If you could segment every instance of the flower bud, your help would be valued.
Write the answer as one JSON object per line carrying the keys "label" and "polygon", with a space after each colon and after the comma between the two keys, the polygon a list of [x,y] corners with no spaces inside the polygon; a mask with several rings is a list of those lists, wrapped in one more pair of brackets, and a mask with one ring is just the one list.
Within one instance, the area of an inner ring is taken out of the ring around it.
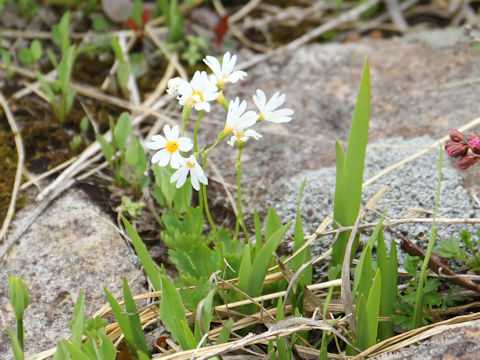
{"label": "flower bud", "polygon": [[480,158],[474,155],[465,155],[457,161],[457,166],[460,170],[464,170],[467,169],[476,163]]}
{"label": "flower bud", "polygon": [[448,140],[445,144],[445,149],[450,157],[457,157],[466,155],[468,151],[468,146],[464,144],[456,142],[452,140]]}
{"label": "flower bud", "polygon": [[471,148],[473,153],[478,154],[480,154],[480,138],[474,138],[469,142],[470,148]]}
{"label": "flower bud", "polygon": [[458,130],[454,129],[450,131],[449,135],[451,140],[456,141],[454,142],[459,142],[464,141],[464,137],[463,136]]}
{"label": "flower bud", "polygon": [[467,136],[468,140],[470,141],[475,138],[480,138],[479,134],[476,134],[478,133],[471,131],[473,132],[468,133]]}

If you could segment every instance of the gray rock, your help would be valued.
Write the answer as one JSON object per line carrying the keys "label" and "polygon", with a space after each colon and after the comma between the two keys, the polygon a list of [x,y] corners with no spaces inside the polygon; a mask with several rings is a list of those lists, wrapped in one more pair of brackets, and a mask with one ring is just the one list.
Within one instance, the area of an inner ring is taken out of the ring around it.
{"label": "gray rock", "polygon": [[[439,151],[435,149],[415,160],[406,164],[363,189],[363,200],[364,204],[370,200],[382,186],[387,185],[390,189],[375,206],[377,213],[367,217],[366,222],[378,221],[381,215],[387,209],[387,218],[394,219],[409,217],[430,217],[434,210],[438,180]],[[308,234],[312,233],[325,218],[333,213],[333,206],[335,186],[335,168],[325,168],[320,170],[300,173],[289,181],[281,180],[273,185],[267,196],[267,204],[275,207],[280,217],[286,222],[295,220],[296,203],[302,182],[306,179],[307,183],[301,208],[303,219],[304,231]],[[408,140],[401,138],[393,138],[368,145],[365,163],[364,181],[371,178],[385,168],[419,151],[423,147],[432,144],[435,140],[427,136]],[[457,170],[450,165],[448,159],[444,159],[442,170],[442,178],[438,217],[463,218],[478,217],[479,213],[475,207],[467,191],[462,185],[462,178]],[[393,231],[401,233],[410,240],[426,246],[431,228],[431,224],[404,224],[394,227]],[[456,236],[462,230],[468,230],[476,234],[477,225],[451,225],[447,227],[443,224],[438,224],[438,239]],[[319,238],[312,248],[314,254],[322,253],[331,246],[332,237]],[[392,238],[391,232],[387,231],[384,236],[388,240]],[[366,232],[363,236],[365,241],[370,232]]]}
{"label": "gray rock", "polygon": [[[90,316],[107,302],[104,295],[103,286],[107,287],[112,294],[117,294],[121,290],[122,276],[130,280],[133,294],[143,291],[144,275],[131,281],[139,272],[139,262],[129,250],[119,234],[109,223],[109,215],[104,212],[81,191],[76,188],[68,191],[48,208],[13,247],[0,267],[0,309],[9,326],[14,327],[15,323],[8,296],[8,275],[22,277],[30,293],[30,304],[24,314],[26,355],[30,356],[55,346],[58,340],[71,334],[67,324],[72,320],[74,304],[80,291],[86,290],[85,315]],[[0,332],[0,359],[12,359],[8,337],[3,323]],[[22,217],[33,209],[34,204],[30,204],[17,214],[14,227],[21,226]]]}

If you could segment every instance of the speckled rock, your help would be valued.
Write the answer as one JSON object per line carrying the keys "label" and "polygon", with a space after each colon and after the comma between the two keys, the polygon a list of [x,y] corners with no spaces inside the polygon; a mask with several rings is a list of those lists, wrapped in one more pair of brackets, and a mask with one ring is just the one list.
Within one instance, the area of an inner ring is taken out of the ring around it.
{"label": "speckled rock", "polygon": [[[72,318],[74,304],[80,291],[85,289],[86,297],[85,304],[87,317],[91,315],[106,302],[102,286],[106,286],[115,295],[121,288],[122,276],[131,279],[138,275],[140,268],[138,261],[129,249],[120,235],[109,223],[112,219],[80,190],[74,188],[52,203],[13,247],[0,266],[0,309],[6,320],[7,324],[13,327],[15,323],[8,296],[8,275],[22,277],[30,292],[30,304],[25,313],[25,339],[26,355],[30,356],[56,345],[56,341],[71,334],[68,325]],[[2,322],[0,333],[0,359],[11,359],[12,355],[4,324]],[[131,283],[133,293],[140,293],[145,279],[141,276]],[[22,216],[30,211],[35,204],[31,204],[17,214],[14,226],[21,226]]]}

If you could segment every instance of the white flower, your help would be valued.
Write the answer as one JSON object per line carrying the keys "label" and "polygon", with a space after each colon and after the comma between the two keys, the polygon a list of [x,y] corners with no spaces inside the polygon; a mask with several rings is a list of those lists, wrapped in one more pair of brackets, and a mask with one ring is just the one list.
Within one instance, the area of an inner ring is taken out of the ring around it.
{"label": "white flower", "polygon": [[178,94],[178,90],[181,84],[186,83],[188,84],[189,83],[179,77],[175,77],[175,78],[170,79],[167,84],[167,88],[166,92],[169,94],[175,95]]}
{"label": "white flower", "polygon": [[235,55],[231,56],[229,52],[228,52],[223,55],[222,65],[214,56],[207,56],[203,60],[206,65],[213,71],[218,86],[223,87],[227,82],[235,83],[240,80],[247,76],[247,73],[243,71],[233,71],[236,62],[237,56]]}
{"label": "white flower", "polygon": [[255,139],[256,140],[261,139],[262,135],[255,131],[251,129],[243,130],[245,129],[237,129],[233,130],[233,135],[229,141],[227,143],[232,146],[237,142],[240,144],[245,142],[251,137]]}
{"label": "white flower", "polygon": [[219,96],[217,85],[209,79],[205,71],[200,72],[196,71],[190,83],[180,79],[173,82],[170,88],[172,92],[176,89],[179,94],[178,100],[181,105],[192,107],[199,111],[203,110],[210,111],[210,106],[209,101],[217,100],[215,99]]}
{"label": "white flower", "polygon": [[192,155],[187,159],[182,157],[182,164],[180,168],[175,172],[171,175],[170,183],[176,182],[176,188],[179,188],[183,186],[189,173],[190,173],[192,187],[199,192],[200,187],[199,182],[206,185],[208,184],[208,180],[204,173],[203,169],[201,167],[198,163],[194,155]]}
{"label": "white flower", "polygon": [[294,111],[288,108],[276,110],[279,107],[285,102],[285,94],[275,93],[267,103],[265,93],[261,90],[257,88],[256,95],[253,95],[253,100],[259,111],[260,120],[264,120],[269,121],[276,123],[282,123],[291,121],[292,119],[291,115],[293,115]]}
{"label": "white flower", "polygon": [[247,105],[246,101],[244,100],[240,103],[238,96],[234,101],[230,101],[228,110],[227,115],[226,124],[223,133],[225,135],[237,129],[245,129],[250,127],[256,123],[259,117],[254,111],[249,111],[245,112]]}
{"label": "white flower", "polygon": [[178,169],[180,166],[183,158],[180,153],[180,151],[185,152],[191,150],[193,146],[192,141],[186,137],[179,137],[179,128],[176,124],[172,129],[169,125],[165,125],[164,130],[165,137],[161,135],[156,135],[152,137],[152,141],[146,144],[146,148],[153,150],[161,150],[155,153],[152,158],[152,163],[158,163],[158,165],[163,167],[168,165],[170,162],[171,168]]}

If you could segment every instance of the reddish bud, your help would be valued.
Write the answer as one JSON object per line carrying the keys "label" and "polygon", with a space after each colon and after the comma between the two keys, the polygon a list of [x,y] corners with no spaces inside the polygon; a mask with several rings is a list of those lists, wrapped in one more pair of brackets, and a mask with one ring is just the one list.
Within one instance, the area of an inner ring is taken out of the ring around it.
{"label": "reddish bud", "polygon": [[479,159],[480,158],[474,155],[465,155],[457,161],[457,166],[460,170],[464,170],[467,169],[476,163]]}
{"label": "reddish bud", "polygon": [[474,139],[475,138],[480,138],[479,134],[476,134],[478,133],[471,131],[473,132],[468,133],[467,136],[468,140],[470,141]]}
{"label": "reddish bud", "polygon": [[473,138],[469,143],[473,153],[478,154],[480,154],[480,138]]}
{"label": "reddish bud", "polygon": [[454,142],[459,142],[464,141],[464,137],[463,136],[458,130],[454,129],[450,131],[449,135],[451,140],[456,141]]}
{"label": "reddish bud", "polygon": [[466,155],[468,151],[468,146],[464,144],[456,142],[452,140],[448,140],[445,144],[445,149],[450,157],[457,157]]}

